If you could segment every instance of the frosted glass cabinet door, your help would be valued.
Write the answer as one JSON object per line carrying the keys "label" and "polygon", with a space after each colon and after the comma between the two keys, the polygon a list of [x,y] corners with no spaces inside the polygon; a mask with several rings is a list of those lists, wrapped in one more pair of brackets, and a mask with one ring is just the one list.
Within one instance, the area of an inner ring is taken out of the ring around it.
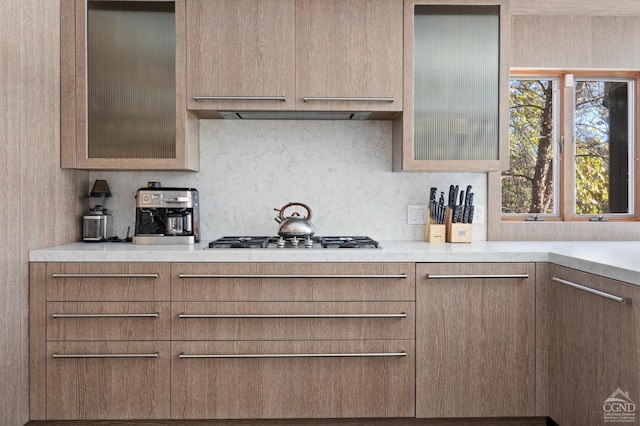
{"label": "frosted glass cabinet door", "polygon": [[[65,80],[72,74],[75,89],[72,98],[64,89],[73,87],[63,85],[61,100],[62,105],[63,167],[94,169],[197,169],[197,152],[187,149],[187,115],[184,103],[184,27],[185,1],[126,1],[76,0],[75,5],[66,0],[61,5],[62,29],[61,50],[63,57],[74,47],[75,68],[63,59],[60,76]],[[75,23],[71,25],[70,8],[75,6]],[[75,26],[75,35],[68,30],[70,26]],[[75,111],[75,119],[67,119]]]}
{"label": "frosted glass cabinet door", "polygon": [[506,96],[508,69],[504,53],[506,42],[505,28],[509,25],[503,21],[508,14],[501,2],[459,2],[455,4],[445,1],[432,4],[424,1],[405,0],[405,105],[402,123],[402,155],[394,159],[394,167],[404,170],[453,171],[484,171],[499,170],[508,159],[501,146],[506,144],[507,109]]}

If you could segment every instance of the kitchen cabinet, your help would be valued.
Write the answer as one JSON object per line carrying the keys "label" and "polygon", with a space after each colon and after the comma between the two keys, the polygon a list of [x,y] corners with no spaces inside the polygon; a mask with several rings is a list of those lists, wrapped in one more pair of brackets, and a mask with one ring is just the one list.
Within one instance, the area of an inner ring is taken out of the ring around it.
{"label": "kitchen cabinet", "polygon": [[[540,283],[539,293],[544,296],[539,302],[546,305],[547,325],[545,332],[549,337],[545,347],[548,352],[548,415],[560,425],[606,424],[624,419],[636,424],[638,420],[637,404],[640,397],[640,311],[637,304],[640,300],[640,287],[564,267],[552,265],[549,278]],[[620,403],[607,404],[608,398],[620,398]],[[636,403],[635,407],[625,403]]]}
{"label": "kitchen cabinet", "polygon": [[534,415],[535,387],[535,263],[479,263],[475,264],[416,264],[416,417],[522,417]]}
{"label": "kitchen cabinet", "polygon": [[405,13],[404,40],[404,114],[393,121],[393,171],[495,171],[508,168],[508,89],[509,69],[508,62],[510,17],[508,1],[458,1],[404,0]]}
{"label": "kitchen cabinet", "polygon": [[187,4],[187,87],[188,93],[187,106],[202,116],[207,116],[202,110],[295,110],[295,0],[246,0],[242,2],[235,0],[190,0]]}
{"label": "kitchen cabinet", "polygon": [[302,110],[372,111],[402,111],[403,54],[402,49],[403,19],[402,2],[398,0],[296,0],[296,87],[297,91],[296,108]]}
{"label": "kitchen cabinet", "polygon": [[171,414],[174,419],[241,418],[275,418],[410,417],[414,416],[414,341],[415,325],[414,308],[415,286],[414,264],[308,264],[274,263],[236,264],[172,263],[172,297]]}
{"label": "kitchen cabinet", "polygon": [[37,420],[161,419],[169,417],[170,339],[169,265],[148,263],[31,263],[30,271],[30,419]]}
{"label": "kitchen cabinet", "polygon": [[198,124],[197,117],[187,111],[185,101],[186,94],[185,53],[186,44],[185,15],[185,0],[165,1],[136,1],[66,0],[61,3],[61,141],[61,166],[65,168],[86,169],[128,169],[199,170]]}
{"label": "kitchen cabinet", "polygon": [[232,0],[194,0],[187,3],[187,40],[188,108],[201,118],[242,117],[252,118],[247,112],[288,111],[329,112],[374,112],[370,118],[389,118],[402,109],[402,49],[403,17],[401,0],[252,0],[240,3]]}

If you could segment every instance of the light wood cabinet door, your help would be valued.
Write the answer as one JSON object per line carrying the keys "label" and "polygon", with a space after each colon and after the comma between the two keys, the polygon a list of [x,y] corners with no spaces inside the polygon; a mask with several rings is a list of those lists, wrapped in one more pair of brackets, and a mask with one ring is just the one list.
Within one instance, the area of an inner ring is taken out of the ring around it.
{"label": "light wood cabinet door", "polygon": [[517,417],[532,416],[534,412],[535,392],[535,263],[510,263],[480,264],[418,264],[416,268],[416,417]]}
{"label": "light wood cabinet door", "polygon": [[131,419],[166,419],[170,416],[169,370],[169,342],[49,342],[47,346],[46,393],[47,420]]}
{"label": "light wood cabinet door", "polygon": [[[636,425],[640,418],[637,408],[640,397],[640,358],[639,354],[640,336],[640,287],[555,265],[551,280],[542,284],[546,287],[549,321],[549,376],[549,416],[559,424],[570,426],[607,424],[625,419]],[[624,304],[606,297],[606,295],[626,299]],[[610,397],[619,398],[619,402],[607,403]],[[605,294],[593,294],[588,290],[598,290]],[[635,404],[636,409],[627,403]]]}
{"label": "light wood cabinet door", "polygon": [[402,111],[403,51],[403,6],[401,0],[296,0],[296,108],[300,110],[368,111]]}
{"label": "light wood cabinet door", "polygon": [[327,418],[350,417],[412,417],[414,413],[414,360],[412,340],[368,341],[318,341],[314,342],[264,341],[172,342],[171,415],[174,419],[254,418]]}
{"label": "light wood cabinet door", "polygon": [[[193,110],[293,110],[295,103],[295,0],[188,0],[187,8],[187,108]],[[206,117],[206,113],[199,111],[198,115]]]}

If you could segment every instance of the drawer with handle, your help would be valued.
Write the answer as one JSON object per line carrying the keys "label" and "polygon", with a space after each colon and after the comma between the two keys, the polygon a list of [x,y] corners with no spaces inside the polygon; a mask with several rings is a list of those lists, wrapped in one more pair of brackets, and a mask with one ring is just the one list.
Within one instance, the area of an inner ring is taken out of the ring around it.
{"label": "drawer with handle", "polygon": [[415,300],[415,264],[407,263],[231,263],[172,263],[172,300],[178,301],[368,301]]}
{"label": "drawer with handle", "polygon": [[47,341],[75,340],[170,340],[170,302],[47,302]]}
{"label": "drawer with handle", "polygon": [[134,301],[169,300],[170,292],[170,265],[166,263],[103,263],[47,263],[47,301]]}
{"label": "drawer with handle", "polygon": [[172,307],[172,339],[177,340],[315,340],[338,339],[414,339],[415,327],[414,302],[220,302],[173,302]]}
{"label": "drawer with handle", "polygon": [[161,419],[169,417],[170,342],[51,342],[47,344],[46,395],[47,419],[79,419],[84,420],[97,419]]}
{"label": "drawer with handle", "polygon": [[391,341],[369,340],[365,341],[335,341],[189,342],[172,342],[171,418],[263,418],[410,417],[414,415],[415,373],[414,340],[399,340]]}

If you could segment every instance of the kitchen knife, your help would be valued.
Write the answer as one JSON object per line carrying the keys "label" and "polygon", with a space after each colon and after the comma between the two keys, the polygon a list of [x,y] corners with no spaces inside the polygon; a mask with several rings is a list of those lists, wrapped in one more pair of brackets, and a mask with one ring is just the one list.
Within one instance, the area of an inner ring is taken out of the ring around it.
{"label": "kitchen knife", "polygon": [[436,200],[437,188],[435,187],[431,187],[430,190],[430,194],[429,201],[431,202]]}
{"label": "kitchen knife", "polygon": [[462,205],[458,205],[454,207],[452,218],[452,223],[457,223],[461,221],[462,211]]}
{"label": "kitchen knife", "polygon": [[472,210],[470,208],[472,205],[474,193],[467,193],[467,197],[465,199],[465,203],[463,215],[463,220],[462,218],[463,223],[469,223],[470,214],[471,214],[470,210]]}
{"label": "kitchen knife", "polygon": [[447,205],[451,207],[453,207],[454,206],[456,201],[457,193],[455,190],[455,189],[454,185],[450,185],[449,192],[448,203]]}

